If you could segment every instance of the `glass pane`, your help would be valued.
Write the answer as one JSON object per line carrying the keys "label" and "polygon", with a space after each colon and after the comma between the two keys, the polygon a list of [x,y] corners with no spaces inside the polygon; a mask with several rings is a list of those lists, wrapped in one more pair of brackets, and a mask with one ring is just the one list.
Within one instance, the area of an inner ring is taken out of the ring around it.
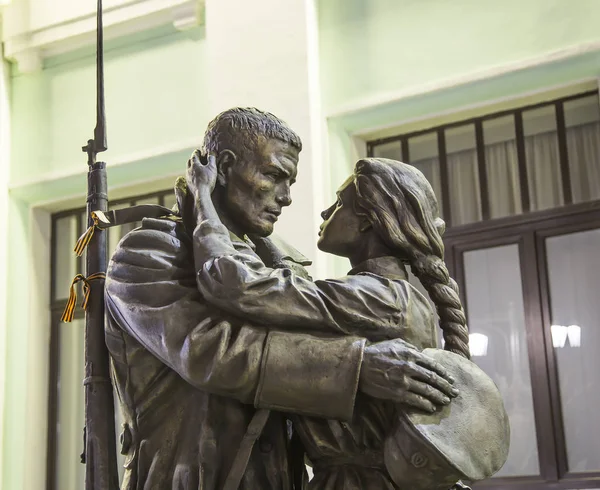
{"label": "glass pane", "polygon": [[561,206],[564,202],[556,126],[556,117],[554,104],[540,108],[523,112],[523,119],[526,159],[531,208],[532,211],[546,209]]}
{"label": "glass pane", "polygon": [[373,147],[373,156],[377,158],[386,158],[401,161],[403,160],[402,155],[401,142],[399,141],[395,141],[387,143],[379,144]]}
{"label": "glass pane", "polygon": [[464,258],[467,309],[473,359],[494,381],[502,394],[511,425],[511,440],[508,460],[496,476],[522,476],[539,474],[539,466],[534,415],[526,336],[520,265],[517,244],[466,252]]}
{"label": "glass pane", "polygon": [[84,404],[84,391],[82,382],[84,377],[84,358],[83,354],[84,330],[84,320],[75,320],[71,323],[59,324],[59,345],[60,359],[58,389],[57,446],[56,456],[57,468],[57,483],[56,488],[63,489],[84,488],[85,466],[80,463],[80,456],[83,450]]}
{"label": "glass pane", "polygon": [[567,144],[573,202],[580,202],[600,199],[600,108],[598,94],[593,96],[577,99],[564,103]]}
{"label": "glass pane", "polygon": [[491,219],[498,218],[522,213],[521,197],[515,129],[514,116],[510,115],[504,117],[483,121],[486,167],[488,182],[488,195]]}
{"label": "glass pane", "polygon": [[135,205],[150,204],[157,204],[159,203],[159,199],[158,196],[148,198],[135,201]]}
{"label": "glass pane", "polygon": [[55,255],[54,259],[55,267],[55,276],[53,279],[55,295],[55,299],[69,298],[69,287],[73,278],[77,272],[76,269],[77,259],[73,249],[77,240],[77,215],[71,215],[57,220],[55,231],[56,235],[52,238],[55,245]]}
{"label": "glass pane", "polygon": [[445,131],[448,174],[452,222],[454,226],[482,220],[479,175],[474,124],[449,129]]}
{"label": "glass pane", "polygon": [[430,183],[437,198],[441,216],[444,216],[441,181],[439,165],[437,133],[428,133],[423,135],[414,137],[409,139],[409,147],[410,161],[409,163],[421,171]]}
{"label": "glass pane", "polygon": [[551,310],[551,329],[558,370],[563,419],[567,448],[569,471],[574,472],[600,471],[600,416],[597,409],[600,404],[600,358],[597,353],[600,342],[600,305],[598,293],[600,289],[600,261],[597,254],[600,249],[600,229],[547,238],[546,243]]}
{"label": "glass pane", "polygon": [[123,231],[121,226],[113,226],[106,231],[108,232],[107,241],[108,257],[110,258],[116,249],[117,246],[123,235]]}
{"label": "glass pane", "polygon": [[175,195],[173,191],[172,193],[166,194],[164,197],[164,206],[170,209],[172,209],[176,202]]}
{"label": "glass pane", "polygon": [[[84,406],[85,406],[83,381],[84,377],[84,319],[78,319],[69,324],[59,323],[60,360],[58,390],[57,446],[56,459],[57,463],[56,478],[57,483],[56,488],[63,489],[71,489],[84,488],[85,466],[80,463],[80,456],[83,451]],[[118,441],[123,421],[115,392],[115,405],[116,441]],[[122,481],[124,470],[124,457],[117,452],[117,458],[120,481]]]}

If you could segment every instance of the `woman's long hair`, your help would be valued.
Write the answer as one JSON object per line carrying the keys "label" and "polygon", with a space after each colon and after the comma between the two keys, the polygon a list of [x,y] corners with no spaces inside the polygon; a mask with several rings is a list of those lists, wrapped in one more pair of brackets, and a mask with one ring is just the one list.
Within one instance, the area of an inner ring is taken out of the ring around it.
{"label": "woman's long hair", "polygon": [[445,349],[456,353],[470,359],[468,331],[464,311],[459,297],[457,284],[449,275],[444,259],[444,248],[442,237],[445,227],[444,221],[440,218],[437,200],[429,183],[422,173],[412,166],[397,161],[380,158],[360,159],[355,166],[356,212],[369,220],[377,234],[395,255],[408,262],[413,272],[424,286],[436,306],[445,343]]}

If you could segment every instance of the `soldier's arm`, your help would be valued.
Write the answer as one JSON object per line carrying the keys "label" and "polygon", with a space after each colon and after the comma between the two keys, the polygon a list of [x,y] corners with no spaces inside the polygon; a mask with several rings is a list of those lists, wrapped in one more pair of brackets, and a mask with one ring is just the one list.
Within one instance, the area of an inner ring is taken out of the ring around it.
{"label": "soldier's arm", "polygon": [[261,407],[328,418],[351,419],[365,341],[357,337],[318,337],[299,332],[295,333],[277,331],[277,324],[258,326],[242,322],[206,304],[196,286],[196,272],[189,248],[190,244],[174,231],[176,224],[166,221],[146,220],[142,228],[127,235],[120,244],[110,263],[106,285],[107,310],[119,327],[135,338],[149,351],[195,387],[213,393],[234,398]]}

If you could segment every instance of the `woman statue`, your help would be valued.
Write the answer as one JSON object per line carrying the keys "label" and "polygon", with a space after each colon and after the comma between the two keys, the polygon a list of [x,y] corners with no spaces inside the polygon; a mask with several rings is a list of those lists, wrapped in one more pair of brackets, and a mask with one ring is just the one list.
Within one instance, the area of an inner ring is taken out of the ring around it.
{"label": "woman statue", "polygon": [[[194,195],[198,226],[194,232],[195,259],[205,264],[198,278],[198,287],[207,301],[239,317],[281,329],[332,332],[363,337],[372,342],[393,338],[405,341],[405,350],[399,353],[399,362],[406,363],[405,380],[395,399],[376,390],[357,394],[352,421],[346,422],[316,418],[309,414],[291,417],[314,470],[314,477],[307,487],[312,490],[379,490],[400,488],[392,476],[384,447],[403,412],[430,414],[445,410],[459,394],[447,369],[422,350],[437,346],[434,313],[427,299],[408,282],[405,266],[409,265],[436,305],[446,350],[469,359],[468,330],[456,283],[449,275],[445,264],[442,237],[445,228],[433,190],[421,172],[409,165],[392,160],[371,158],[358,160],[352,176],[338,189],[336,202],[321,214],[325,222],[320,227],[318,245],[321,250],[348,258],[353,266],[347,276],[339,279],[310,281],[287,269],[270,269],[249,249],[234,248],[228,231],[220,222],[210,197],[218,175],[214,157],[202,161],[196,152],[188,164],[188,185]],[[385,385],[386,373],[381,371],[381,381]],[[457,484],[459,476],[444,488]],[[413,461],[414,470],[421,463]]]}

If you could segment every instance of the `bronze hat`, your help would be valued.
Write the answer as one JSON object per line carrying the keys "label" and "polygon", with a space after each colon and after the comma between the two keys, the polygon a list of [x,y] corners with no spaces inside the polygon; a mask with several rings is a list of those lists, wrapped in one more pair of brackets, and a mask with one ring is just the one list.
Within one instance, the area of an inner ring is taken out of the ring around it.
{"label": "bronze hat", "polygon": [[459,480],[477,481],[489,478],[501,468],[507,459],[510,439],[509,422],[500,393],[492,380],[474,363],[456,354],[438,349],[427,349],[422,352],[434,359],[446,368],[455,379],[455,385],[460,393],[451,403],[431,414],[416,410],[401,409],[395,426],[391,434],[386,438],[384,452],[385,464],[394,482],[403,490],[447,490]]}

